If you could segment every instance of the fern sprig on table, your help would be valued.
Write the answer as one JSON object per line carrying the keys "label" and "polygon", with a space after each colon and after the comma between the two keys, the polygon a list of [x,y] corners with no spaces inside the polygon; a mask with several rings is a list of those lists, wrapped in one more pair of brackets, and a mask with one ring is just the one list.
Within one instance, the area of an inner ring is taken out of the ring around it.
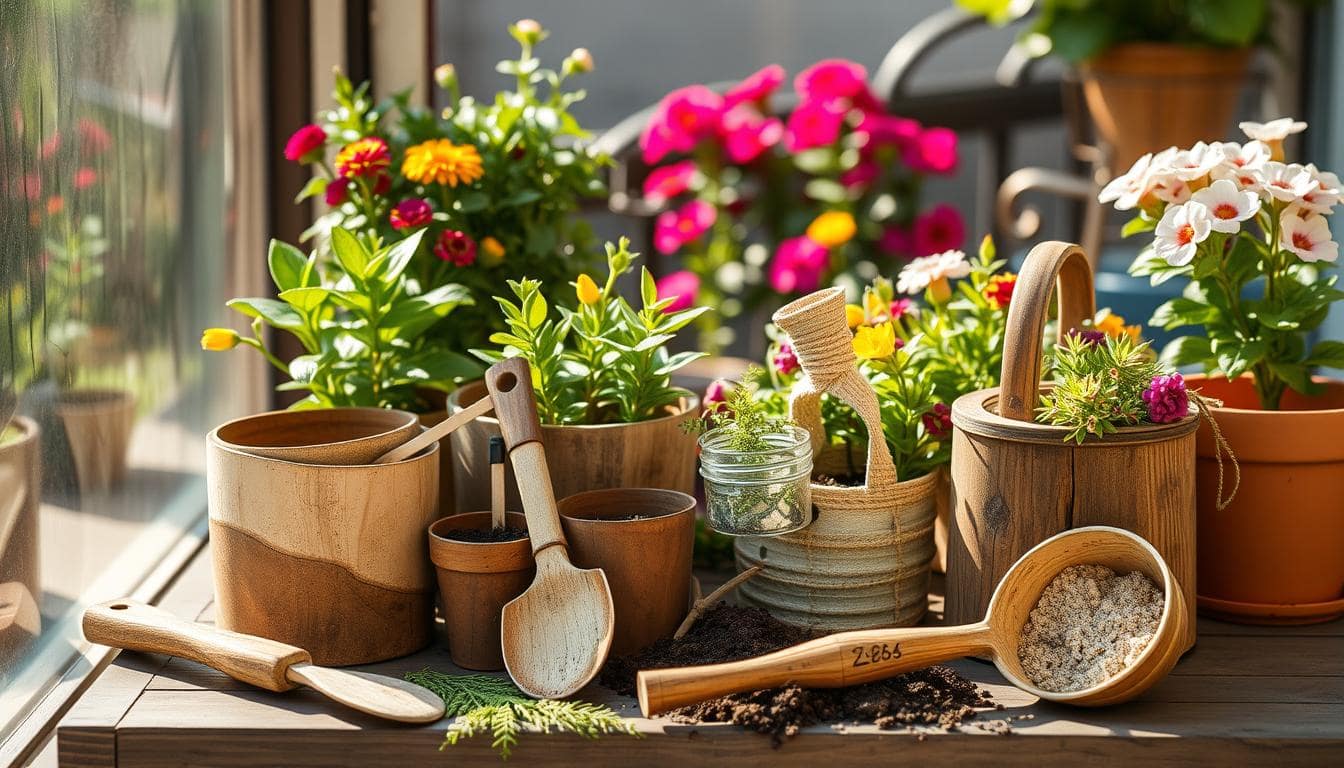
{"label": "fern sprig on table", "polygon": [[433,670],[427,669],[405,675],[408,681],[429,689],[445,701],[446,716],[458,718],[449,726],[441,749],[486,731],[492,735],[492,747],[498,750],[502,760],[509,757],[524,727],[542,732],[556,731],[573,733],[592,739],[608,733],[622,733],[639,736],[634,723],[626,720],[606,706],[571,700],[540,700],[529,698],[508,680],[488,675],[451,675]]}

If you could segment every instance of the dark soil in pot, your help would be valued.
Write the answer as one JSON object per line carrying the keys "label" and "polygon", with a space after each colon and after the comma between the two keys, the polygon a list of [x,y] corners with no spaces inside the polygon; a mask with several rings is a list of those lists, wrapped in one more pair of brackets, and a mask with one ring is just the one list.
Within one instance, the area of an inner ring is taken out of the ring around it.
{"label": "dark soil in pot", "polygon": [[496,543],[513,541],[524,538],[528,535],[526,529],[508,526],[497,528],[456,528],[437,531],[438,535],[451,540],[473,543]]}

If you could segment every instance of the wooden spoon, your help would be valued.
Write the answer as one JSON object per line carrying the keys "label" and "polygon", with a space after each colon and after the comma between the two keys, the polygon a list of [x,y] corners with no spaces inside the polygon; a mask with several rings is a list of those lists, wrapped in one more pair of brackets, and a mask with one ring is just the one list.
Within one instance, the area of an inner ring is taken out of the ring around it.
{"label": "wooden spoon", "polygon": [[[760,690],[793,683],[809,687],[841,687],[870,682],[967,655],[988,655],[1009,683],[1044,700],[1083,706],[1118,704],[1139,695],[1167,674],[1181,655],[1188,620],[1180,588],[1161,556],[1147,541],[1128,531],[1100,525],[1064,531],[1029,550],[1009,569],[994,592],[984,622],[952,627],[865,630],[839,633],[751,659],[715,665],[639,671],[637,678],[638,699],[645,717],[726,694]],[[1139,570],[1164,590],[1163,614],[1154,637],[1134,664],[1097,686],[1067,693],[1042,690],[1030,683],[1018,660],[1019,633],[1044,589],[1066,566],[1099,563],[1121,574]]]}
{"label": "wooden spoon", "polygon": [[224,630],[208,625],[183,620],[163,610],[133,600],[122,599],[91,606],[84,613],[82,625],[85,637],[91,642],[131,650],[172,655],[196,661],[216,669],[240,681],[279,693],[304,684],[353,709],[386,719],[410,723],[432,723],[444,717],[445,703],[433,692],[412,683],[375,674],[313,665],[307,650],[271,640]]}
{"label": "wooden spoon", "polygon": [[595,676],[606,659],[614,633],[614,609],[607,579],[601,569],[581,570],[570,563],[541,440],[541,434],[527,361],[514,357],[497,364],[486,371],[485,380],[513,464],[536,563],[536,574],[530,588],[503,607],[501,637],[504,661],[511,678],[522,691],[537,698],[562,698],[577,692]]}

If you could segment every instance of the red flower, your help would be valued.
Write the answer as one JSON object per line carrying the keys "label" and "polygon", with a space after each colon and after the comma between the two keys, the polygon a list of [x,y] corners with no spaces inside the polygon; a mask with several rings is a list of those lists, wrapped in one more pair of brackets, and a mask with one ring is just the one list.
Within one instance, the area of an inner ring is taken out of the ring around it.
{"label": "red flower", "polygon": [[328,135],[320,126],[313,124],[308,124],[295,131],[287,141],[284,151],[286,159],[295,162],[310,162],[316,159],[318,153],[324,146]]}
{"label": "red flower", "polygon": [[336,156],[336,168],[339,175],[344,178],[371,177],[382,174],[384,169],[390,165],[390,156],[388,147],[385,141],[376,137],[369,137],[347,144]]}
{"label": "red flower", "polygon": [[911,256],[914,249],[914,238],[913,233],[910,229],[897,225],[890,225],[884,229],[878,241],[878,247],[884,254],[907,257]]}
{"label": "red flower", "polygon": [[960,213],[950,205],[940,204],[928,212],[917,217],[914,223],[914,247],[916,256],[927,256],[961,248],[965,237],[965,226]]}
{"label": "red flower", "polygon": [[41,159],[46,160],[52,159],[60,150],[62,141],[60,133],[56,132],[42,142],[39,152]]}
{"label": "red flower", "polygon": [[944,403],[936,403],[930,412],[927,412],[920,418],[927,433],[936,439],[944,437],[952,431],[951,409]]}
{"label": "red flower", "polygon": [[382,195],[387,193],[390,189],[392,181],[388,174],[383,173],[376,178],[372,192],[376,195]]}
{"label": "red flower", "polygon": [[465,267],[475,263],[477,252],[477,246],[475,241],[464,232],[455,230],[446,230],[440,234],[434,249],[435,255],[442,260],[448,261],[457,266]]}
{"label": "red flower", "polygon": [[432,210],[428,202],[419,198],[411,198],[402,201],[395,206],[389,215],[391,226],[398,231],[426,226],[432,221]]}
{"label": "red flower", "polygon": [[324,196],[326,204],[330,207],[335,207],[340,205],[348,199],[348,195],[352,182],[347,179],[339,178],[333,180],[327,185]]}
{"label": "red flower", "polygon": [[76,123],[81,142],[81,151],[87,156],[97,155],[107,150],[111,145],[111,136],[101,124],[89,118],[82,118]]}
{"label": "red flower", "polygon": [[1003,309],[1009,306],[1016,283],[1016,276],[1011,274],[1003,274],[992,277],[990,283],[984,290],[984,295],[996,309]]}
{"label": "red flower", "polygon": [[914,142],[905,147],[904,160],[912,169],[923,173],[948,174],[954,171],[958,163],[958,150],[957,135],[951,130],[940,126],[923,130]]}
{"label": "red flower", "polygon": [[73,181],[73,185],[75,189],[81,191],[93,186],[97,181],[97,174],[95,170],[89,167],[80,167],[75,173]]}

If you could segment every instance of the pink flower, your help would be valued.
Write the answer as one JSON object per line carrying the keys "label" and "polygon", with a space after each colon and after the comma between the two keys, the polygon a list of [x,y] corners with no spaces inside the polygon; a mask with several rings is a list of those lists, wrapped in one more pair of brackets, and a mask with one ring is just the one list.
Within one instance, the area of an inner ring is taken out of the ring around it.
{"label": "pink flower", "polygon": [[675,211],[666,211],[659,215],[655,221],[654,243],[656,250],[665,255],[674,253],[687,243],[694,241],[713,225],[717,217],[717,211],[712,204],[701,200],[691,200]]}
{"label": "pink flower", "polygon": [[918,134],[916,141],[904,149],[903,156],[906,164],[916,171],[927,173],[948,174],[955,170],[958,162],[957,135],[950,128],[934,127],[925,130]]}
{"label": "pink flower", "polygon": [[922,129],[919,123],[912,119],[874,112],[866,112],[855,131],[866,134],[868,141],[864,148],[866,153],[871,153],[878,148],[887,147],[895,147],[902,150],[915,143]]}
{"label": "pink flower", "polygon": [[716,379],[709,384],[704,394],[702,403],[705,413],[722,412],[732,415],[726,405],[726,401],[731,385],[723,379]]}
{"label": "pink flower", "polygon": [[690,159],[653,169],[644,181],[643,190],[644,197],[653,204],[660,204],[689,190],[697,174],[696,163]]}
{"label": "pink flower", "polygon": [[285,158],[293,162],[305,162],[316,159],[315,154],[324,147],[328,135],[320,126],[313,124],[308,124],[295,131],[287,141],[284,151]]}
{"label": "pink flower", "polygon": [[781,242],[768,268],[768,278],[771,285],[776,291],[784,294],[795,293],[807,293],[817,289],[828,263],[828,249],[805,236],[798,236]]}
{"label": "pink flower", "polygon": [[728,158],[735,163],[744,164],[755,160],[762,152],[778,143],[784,134],[783,124],[776,118],[766,118],[754,107],[748,104],[740,104],[725,112],[722,119],[722,131]]}
{"label": "pink flower", "polygon": [[348,198],[348,194],[352,184],[350,180],[342,178],[338,178],[329,182],[325,190],[324,198],[327,206],[332,207],[338,206],[345,202]]}
{"label": "pink flower", "polygon": [[1153,377],[1150,386],[1142,393],[1142,397],[1148,408],[1149,421],[1157,424],[1168,423],[1179,421],[1187,415],[1189,407],[1188,396],[1181,373],[1172,374]]}
{"label": "pink flower", "polygon": [[772,362],[776,371],[783,375],[791,375],[799,369],[800,365],[794,349],[788,342],[781,342],[780,346],[772,358]]}
{"label": "pink flower", "polygon": [[36,173],[30,173],[23,176],[21,185],[24,196],[30,201],[36,201],[42,196],[42,178],[40,174]]}
{"label": "pink flower", "polygon": [[952,430],[951,408],[943,403],[936,403],[931,410],[922,415],[921,420],[927,433],[936,439],[948,435]]}
{"label": "pink flower", "polygon": [[76,125],[81,141],[81,151],[86,155],[95,155],[103,152],[110,148],[112,141],[112,137],[102,125],[90,118],[81,118]]}
{"label": "pink flower", "polygon": [[785,147],[791,152],[832,144],[839,138],[846,113],[844,106],[835,100],[813,100],[803,102],[789,115],[785,140]]}
{"label": "pink flower", "polygon": [[96,171],[92,168],[85,166],[77,169],[73,179],[73,185],[75,189],[81,191],[89,188],[96,184],[98,177]]}
{"label": "pink flower", "polygon": [[389,216],[391,226],[398,231],[426,226],[432,221],[432,209],[426,200],[418,198],[411,198],[402,201],[395,206]]}
{"label": "pink flower", "polygon": [[939,204],[929,211],[917,217],[914,223],[914,253],[919,256],[927,256],[961,248],[965,237],[965,229],[963,220],[959,212],[949,204]]}
{"label": "pink flower", "polygon": [[656,281],[657,295],[659,299],[674,298],[673,302],[666,307],[664,311],[669,313],[687,309],[693,306],[696,300],[700,286],[700,279],[695,273],[688,270],[681,270],[664,276]]}
{"label": "pink flower", "polygon": [[867,160],[861,160],[855,167],[841,174],[839,180],[844,186],[852,188],[857,187],[866,187],[872,184],[878,177],[881,169],[877,163]]}
{"label": "pink flower", "polygon": [[724,96],[726,107],[730,107],[743,103],[752,103],[762,106],[782,82],[785,76],[785,70],[779,64],[771,64],[755,72],[727,91]]}
{"label": "pink flower", "polygon": [[889,319],[893,320],[897,320],[913,312],[915,308],[914,302],[908,298],[897,298],[892,301],[889,308]]}
{"label": "pink flower", "polygon": [[885,254],[899,256],[909,256],[913,254],[914,248],[914,239],[913,232],[908,228],[897,225],[890,225],[884,229],[877,243],[879,249]]}
{"label": "pink flower", "polygon": [[859,105],[872,100],[867,84],[865,67],[855,62],[841,59],[828,59],[820,61],[799,73],[794,79],[794,88],[802,101],[845,99]]}
{"label": "pink flower", "polygon": [[59,152],[62,142],[62,138],[60,132],[54,133],[41,143],[39,153],[42,160],[50,160]]}
{"label": "pink flower", "polygon": [[446,230],[440,234],[434,249],[435,255],[443,261],[448,261],[457,266],[462,267],[469,266],[476,260],[477,250],[476,242],[468,235],[462,231]]}
{"label": "pink flower", "polygon": [[661,101],[640,139],[644,162],[651,164],[659,162],[670,152],[690,152],[701,141],[716,134],[721,114],[724,108],[724,100],[722,96],[703,85],[692,85],[669,92]]}

